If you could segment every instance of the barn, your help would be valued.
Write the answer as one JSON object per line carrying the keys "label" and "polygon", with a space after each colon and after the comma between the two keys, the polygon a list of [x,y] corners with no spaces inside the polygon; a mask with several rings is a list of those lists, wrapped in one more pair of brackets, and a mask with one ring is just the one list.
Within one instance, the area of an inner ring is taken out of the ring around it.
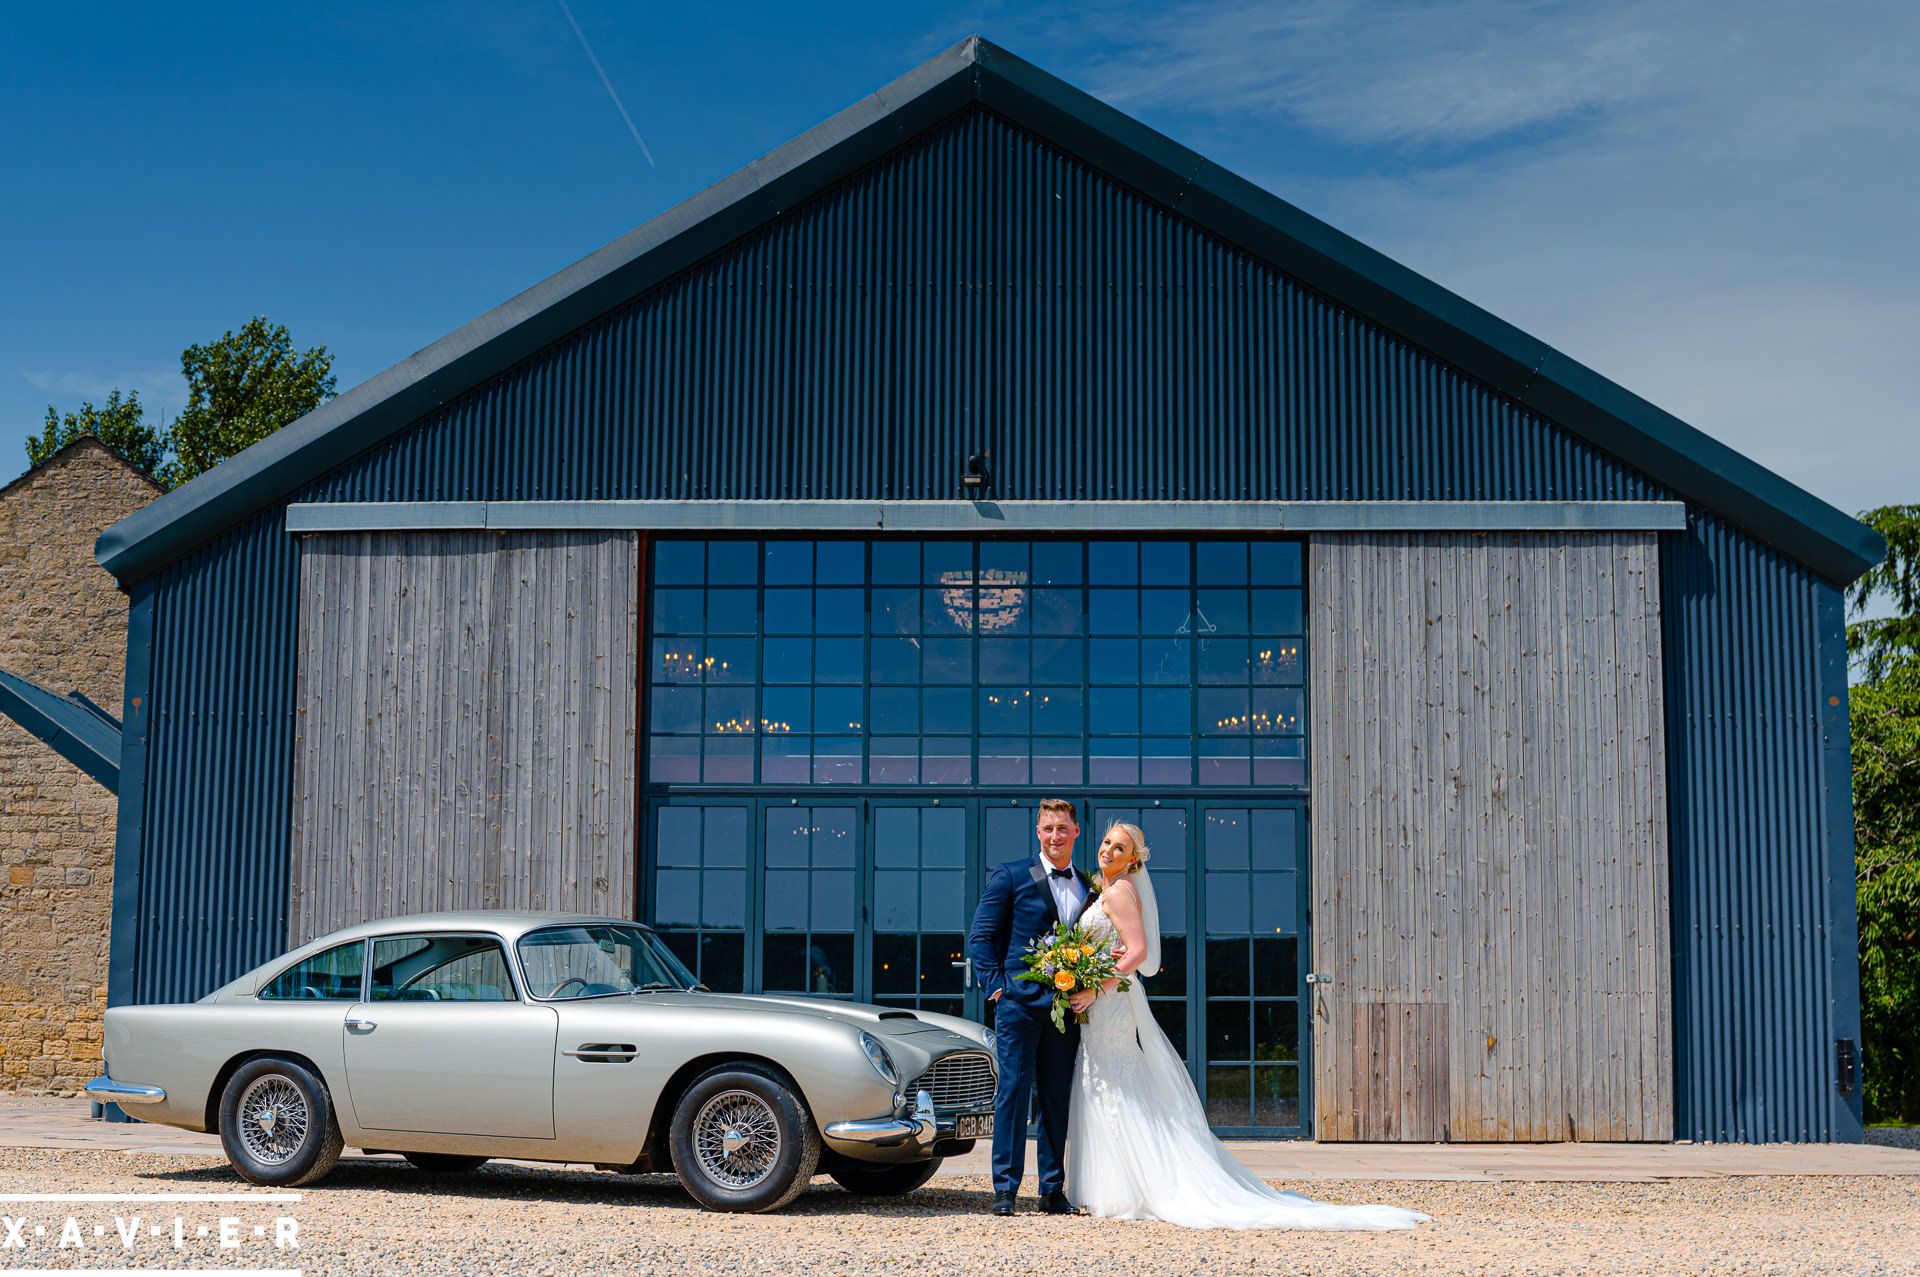
{"label": "barn", "polygon": [[1038,799],[1073,798],[1089,831],[1124,817],[1147,830],[1169,940],[1151,996],[1223,1135],[1359,1140],[1858,1140],[1855,1058],[1859,1026],[1842,589],[1883,553],[1873,531],[1578,363],[1047,73],[973,38],[107,530],[97,556],[130,596],[109,973],[113,1004],[194,999],[293,943],[364,918],[472,905],[593,911],[652,922],[711,988],[850,998],[984,1016],[960,943],[987,866],[1030,852]]}

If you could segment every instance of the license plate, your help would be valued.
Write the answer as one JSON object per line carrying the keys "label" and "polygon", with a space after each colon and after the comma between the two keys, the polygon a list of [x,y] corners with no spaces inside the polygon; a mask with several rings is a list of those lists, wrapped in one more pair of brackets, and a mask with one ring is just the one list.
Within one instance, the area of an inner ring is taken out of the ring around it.
{"label": "license plate", "polygon": [[959,1115],[956,1120],[956,1138],[966,1139],[983,1138],[991,1138],[993,1131],[994,1114]]}

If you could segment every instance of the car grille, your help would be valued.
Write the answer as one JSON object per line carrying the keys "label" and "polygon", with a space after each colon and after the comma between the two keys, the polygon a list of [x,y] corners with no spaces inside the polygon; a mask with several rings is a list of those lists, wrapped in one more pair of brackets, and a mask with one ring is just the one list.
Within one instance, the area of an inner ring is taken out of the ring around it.
{"label": "car grille", "polygon": [[996,1077],[991,1056],[984,1052],[961,1052],[942,1057],[912,1082],[908,1092],[911,1097],[922,1090],[929,1092],[936,1111],[976,1111],[992,1108],[996,1089]]}

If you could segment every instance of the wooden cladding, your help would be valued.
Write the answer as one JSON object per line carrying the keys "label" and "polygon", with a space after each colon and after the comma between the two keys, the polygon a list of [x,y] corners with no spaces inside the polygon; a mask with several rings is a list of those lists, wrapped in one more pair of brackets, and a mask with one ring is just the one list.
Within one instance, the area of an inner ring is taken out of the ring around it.
{"label": "wooden cladding", "polygon": [[1673,1095],[1667,838],[1657,544],[1650,533],[1531,535],[1329,535],[1313,540],[1310,569],[1314,915],[1314,996],[1316,1136],[1331,1140],[1664,1140],[1671,1137]]}
{"label": "wooden cladding", "polygon": [[1450,1108],[1448,1006],[1430,1004],[1358,1002],[1351,1005],[1352,1031],[1355,1139],[1369,1141],[1446,1142],[1449,1137]]}
{"label": "wooden cladding", "polygon": [[634,907],[635,733],[639,580],[638,537],[633,532],[464,532],[315,535],[301,545],[290,944],[356,921],[423,911],[474,908],[548,909],[632,917]]}

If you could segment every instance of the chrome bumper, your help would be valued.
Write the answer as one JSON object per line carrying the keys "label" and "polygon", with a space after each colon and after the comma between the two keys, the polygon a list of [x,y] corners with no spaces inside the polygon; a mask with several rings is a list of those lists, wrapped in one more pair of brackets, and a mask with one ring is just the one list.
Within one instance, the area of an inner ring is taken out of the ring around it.
{"label": "chrome bumper", "polygon": [[909,1117],[890,1117],[833,1122],[824,1127],[824,1134],[830,1139],[868,1144],[876,1148],[897,1148],[904,1146],[929,1152],[938,1143],[957,1138],[957,1122],[953,1116],[942,1117],[936,1114],[930,1093],[924,1089],[917,1092],[913,1114]]}
{"label": "chrome bumper", "polygon": [[103,1075],[89,1081],[83,1089],[88,1098],[104,1103],[116,1103],[123,1106],[161,1103],[166,1099],[166,1093],[162,1087],[118,1082],[109,1076]]}

